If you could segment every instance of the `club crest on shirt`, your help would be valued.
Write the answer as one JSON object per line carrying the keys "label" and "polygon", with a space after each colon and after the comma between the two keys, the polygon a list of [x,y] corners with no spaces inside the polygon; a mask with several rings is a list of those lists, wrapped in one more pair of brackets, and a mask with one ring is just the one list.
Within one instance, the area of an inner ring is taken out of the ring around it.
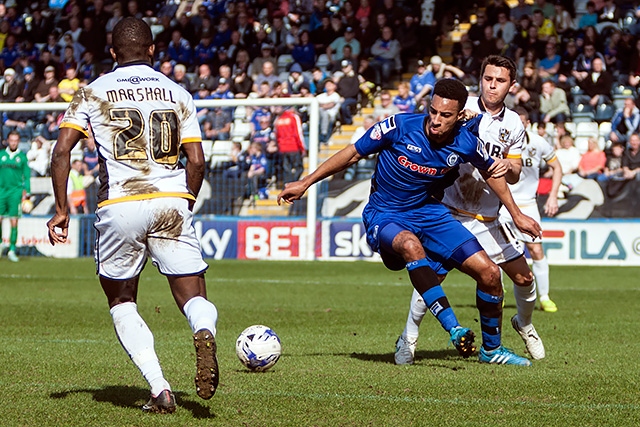
{"label": "club crest on shirt", "polygon": [[447,158],[447,162],[448,166],[452,167],[456,165],[458,161],[459,157],[456,153],[451,153]]}
{"label": "club crest on shirt", "polygon": [[511,131],[505,128],[500,128],[499,135],[499,141],[505,143],[507,142],[510,136]]}
{"label": "club crest on shirt", "polygon": [[528,153],[529,157],[535,157],[535,155],[537,151],[535,147],[529,147],[528,149]]}

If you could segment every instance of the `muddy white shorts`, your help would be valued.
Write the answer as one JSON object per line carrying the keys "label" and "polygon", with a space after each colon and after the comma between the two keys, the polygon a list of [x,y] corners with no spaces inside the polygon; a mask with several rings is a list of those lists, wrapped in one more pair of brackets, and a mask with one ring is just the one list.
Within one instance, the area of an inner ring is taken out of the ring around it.
{"label": "muddy white shorts", "polygon": [[475,218],[453,212],[453,216],[461,222],[476,238],[491,260],[498,265],[516,259],[524,253],[523,245],[516,238],[509,225],[500,223],[498,219],[491,221],[481,221]]}
{"label": "muddy white shorts", "polygon": [[[530,236],[520,231],[513,223],[513,219],[507,209],[503,206],[499,213],[499,220],[500,222],[509,226],[518,240],[527,243],[539,243],[543,240],[539,236],[535,240]],[[537,204],[530,204],[528,205],[520,206],[520,210],[526,215],[532,218],[540,224],[541,218]]]}
{"label": "muddy white shorts", "polygon": [[116,203],[101,207],[96,211],[97,219],[95,225],[97,232],[95,257],[98,274],[111,279],[120,280],[130,279],[140,274],[148,257],[163,275],[191,275],[203,273],[208,267],[204,261],[192,222],[194,217],[188,208],[188,200],[168,197]]}

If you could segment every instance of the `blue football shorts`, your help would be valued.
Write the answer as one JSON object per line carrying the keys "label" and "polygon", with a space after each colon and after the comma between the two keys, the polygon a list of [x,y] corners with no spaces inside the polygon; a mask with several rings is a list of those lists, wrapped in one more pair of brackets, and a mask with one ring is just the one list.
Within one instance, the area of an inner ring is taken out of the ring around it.
{"label": "blue football shorts", "polygon": [[[473,234],[454,218],[447,207],[435,200],[415,210],[397,212],[377,210],[368,204],[363,211],[363,220],[366,230],[368,243],[373,250],[381,254],[386,266],[394,270],[401,268],[391,268],[404,262],[392,249],[390,244],[399,231],[406,230],[416,235],[421,242],[426,254],[429,265],[437,274],[446,274],[451,270],[458,267],[470,256],[482,249]],[[396,257],[395,262],[389,258]]]}

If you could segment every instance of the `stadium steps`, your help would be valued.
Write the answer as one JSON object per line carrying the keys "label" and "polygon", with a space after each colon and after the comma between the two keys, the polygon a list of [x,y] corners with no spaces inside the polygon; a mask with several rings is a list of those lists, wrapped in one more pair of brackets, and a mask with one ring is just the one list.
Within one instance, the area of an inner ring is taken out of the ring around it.
{"label": "stadium steps", "polygon": [[280,190],[276,189],[269,189],[269,198],[264,200],[245,200],[240,212],[240,216],[257,216],[261,217],[270,216],[287,216],[289,212],[290,206],[285,204],[278,206],[276,198]]}

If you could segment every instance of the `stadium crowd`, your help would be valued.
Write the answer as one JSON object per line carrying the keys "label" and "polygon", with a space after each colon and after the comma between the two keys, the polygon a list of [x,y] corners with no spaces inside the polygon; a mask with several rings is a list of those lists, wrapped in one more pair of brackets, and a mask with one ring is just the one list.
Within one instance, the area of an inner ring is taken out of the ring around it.
{"label": "stadium crowd", "polygon": [[[142,0],[80,0],[32,2],[28,5],[10,0],[0,4],[0,103],[71,101],[75,91],[115,66],[109,52],[112,28],[124,16],[139,16],[151,26],[156,47],[153,67],[170,77],[198,99],[293,97],[317,97],[320,103],[320,142],[327,144],[336,128],[351,124],[363,107],[375,105],[374,120],[379,120],[391,114],[426,110],[435,81],[445,77],[460,79],[472,93],[477,89],[481,60],[492,53],[512,57],[518,66],[518,80],[507,100],[509,107],[524,106],[532,120],[534,129],[561,150],[573,151],[565,166],[565,191],[570,191],[580,179],[627,181],[640,177],[640,156],[634,142],[639,132],[638,90],[640,86],[640,6],[632,1],[543,0],[508,2],[502,0],[462,1],[448,6],[434,0],[411,1],[393,0],[300,0],[296,1],[232,0],[183,2]],[[241,157],[230,154],[231,163],[211,164],[211,170],[238,170],[252,182],[248,196],[266,197],[266,186],[298,177],[308,145],[308,114],[305,108],[236,108],[199,108],[198,116],[205,141],[244,141]],[[40,112],[3,112],[3,140],[14,130],[21,135],[21,145],[28,153],[34,175],[47,176],[46,153],[57,136],[61,113],[44,109]],[[462,22],[472,22],[451,49],[451,59],[437,47],[446,32],[459,30]],[[82,142],[83,175],[92,175],[95,146]]]}

